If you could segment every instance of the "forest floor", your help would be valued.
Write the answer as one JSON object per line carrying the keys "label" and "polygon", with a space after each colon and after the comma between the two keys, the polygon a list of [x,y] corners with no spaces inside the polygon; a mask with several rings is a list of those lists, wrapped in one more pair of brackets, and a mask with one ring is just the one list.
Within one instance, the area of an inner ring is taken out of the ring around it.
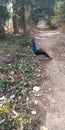
{"label": "forest floor", "polygon": [[49,55],[54,59],[52,60],[45,60],[42,55],[42,57],[40,63],[41,67],[42,65],[41,74],[41,81],[40,79],[41,87],[40,85],[41,89],[39,92],[40,96],[37,99],[39,102],[40,107],[41,115],[42,124],[39,129],[42,130],[65,130],[65,34],[60,33],[58,30],[47,30],[43,27],[40,28],[38,25],[38,29],[39,30],[35,31],[35,37],[37,42],[37,46],[41,48],[42,48],[47,51]]}
{"label": "forest floor", "polygon": [[[58,30],[49,30],[48,28],[39,26],[37,28],[33,28],[33,31],[31,31],[31,34],[34,35],[36,42],[38,47],[42,48],[47,51],[47,53],[51,56],[53,60],[48,60],[50,59],[43,57],[45,56],[37,56],[33,54],[31,46],[31,42],[27,41],[28,40],[21,37],[14,36],[10,38],[4,39],[0,41],[0,116],[0,129],[4,130],[9,129],[15,130],[16,128],[20,128],[16,130],[65,130],[65,34],[61,34]],[[22,124],[24,125],[22,127],[21,123]]]}

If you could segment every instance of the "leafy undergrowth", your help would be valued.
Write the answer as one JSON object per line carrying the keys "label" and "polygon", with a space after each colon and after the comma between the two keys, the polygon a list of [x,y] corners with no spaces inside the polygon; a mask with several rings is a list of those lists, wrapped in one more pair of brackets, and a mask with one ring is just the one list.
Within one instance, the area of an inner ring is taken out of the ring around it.
{"label": "leafy undergrowth", "polygon": [[31,44],[27,39],[24,39],[20,37],[14,37],[8,40],[7,39],[0,41],[0,49],[1,47],[0,54],[1,58],[0,65],[0,129],[5,130],[15,130],[19,129],[24,130],[33,130],[36,126],[36,125],[40,123],[40,121],[37,117],[36,119],[35,116],[31,115],[31,112],[33,107],[29,99],[29,95],[33,87],[37,85],[38,77],[37,78],[38,73],[38,69],[39,61],[38,57],[37,57],[32,53]]}

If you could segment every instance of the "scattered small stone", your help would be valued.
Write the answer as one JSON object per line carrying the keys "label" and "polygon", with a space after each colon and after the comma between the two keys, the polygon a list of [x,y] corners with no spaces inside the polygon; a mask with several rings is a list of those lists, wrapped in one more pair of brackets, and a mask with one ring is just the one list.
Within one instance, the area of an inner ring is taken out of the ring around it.
{"label": "scattered small stone", "polygon": [[6,55],[9,57],[10,55],[11,54]]}
{"label": "scattered small stone", "polygon": [[48,128],[44,126],[42,126],[41,125],[40,130],[48,130]]}
{"label": "scattered small stone", "polygon": [[40,70],[39,68],[38,72],[42,71]]}
{"label": "scattered small stone", "polygon": [[16,95],[13,95],[9,97],[11,98],[9,99],[13,99],[15,96]]}
{"label": "scattered small stone", "polygon": [[0,108],[1,108],[3,104],[1,102],[0,104]]}
{"label": "scattered small stone", "polygon": [[3,95],[0,99],[0,101],[5,100],[7,98],[4,96]]}
{"label": "scattered small stone", "polygon": [[37,75],[38,79],[41,75],[39,74]]}
{"label": "scattered small stone", "polygon": [[39,97],[43,96],[41,95],[43,94],[37,94],[34,96]]}
{"label": "scattered small stone", "polygon": [[40,103],[38,102],[40,101],[36,100],[34,101],[35,105],[38,105]]}
{"label": "scattered small stone", "polygon": [[49,88],[49,91],[51,91],[51,88]]}
{"label": "scattered small stone", "polygon": [[3,119],[0,121],[0,126],[3,122],[4,124],[5,119]]}
{"label": "scattered small stone", "polygon": [[14,115],[11,117],[14,119],[19,115],[13,108],[13,111],[12,111]]}
{"label": "scattered small stone", "polygon": [[36,86],[35,87],[34,85],[33,90],[37,92],[40,90],[40,87]]}
{"label": "scattered small stone", "polygon": [[55,100],[52,100],[52,103],[55,103]]}
{"label": "scattered small stone", "polygon": [[13,77],[11,80],[12,83],[16,81],[15,80]]}
{"label": "scattered small stone", "polygon": [[21,100],[21,96],[18,96],[18,99]]}
{"label": "scattered small stone", "polygon": [[29,97],[27,97],[26,101],[29,101]]}
{"label": "scattered small stone", "polygon": [[36,111],[31,111],[32,116],[33,115],[36,115]]}
{"label": "scattered small stone", "polygon": [[8,64],[8,66],[11,66],[11,64]]}
{"label": "scattered small stone", "polygon": [[29,48],[30,48],[30,46],[26,46]]}
{"label": "scattered small stone", "polygon": [[10,75],[14,75],[14,71],[9,72],[12,74]]}
{"label": "scattered small stone", "polygon": [[13,76],[9,76],[9,78],[12,83],[15,82],[15,78],[14,80]]}
{"label": "scattered small stone", "polygon": [[40,69],[36,69],[37,73],[38,72],[42,71]]}

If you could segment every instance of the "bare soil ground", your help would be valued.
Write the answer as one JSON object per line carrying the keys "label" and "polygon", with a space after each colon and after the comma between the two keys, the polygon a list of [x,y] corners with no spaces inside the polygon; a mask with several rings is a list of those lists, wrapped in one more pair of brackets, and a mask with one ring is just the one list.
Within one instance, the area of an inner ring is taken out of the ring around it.
{"label": "bare soil ground", "polygon": [[39,129],[42,130],[65,130],[65,35],[60,33],[60,32],[56,30],[54,31],[45,30],[41,28],[41,29],[39,28],[37,32],[34,33],[36,34],[35,37],[37,42],[37,46],[38,46],[46,50],[53,59],[53,60],[50,61],[48,60],[45,61],[43,57],[41,59],[40,66],[42,66],[41,75],[41,81],[40,79],[41,85],[41,90],[39,92],[39,98],[37,95],[36,99],[39,103],[39,110],[41,111],[37,113],[40,114],[40,117],[42,121],[42,124]]}

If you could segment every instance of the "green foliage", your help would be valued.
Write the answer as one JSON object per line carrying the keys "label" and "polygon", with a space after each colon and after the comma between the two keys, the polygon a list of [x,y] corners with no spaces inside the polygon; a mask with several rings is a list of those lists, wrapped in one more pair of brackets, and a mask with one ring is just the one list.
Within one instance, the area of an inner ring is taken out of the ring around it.
{"label": "green foliage", "polygon": [[6,20],[9,18],[9,14],[7,10],[6,6],[1,5],[0,8],[0,24],[5,24]]}
{"label": "green foliage", "polygon": [[55,14],[54,18],[53,19],[55,24],[59,25],[65,23],[65,1],[63,0],[64,1],[60,0],[61,1],[57,0],[56,3],[54,10]]}
{"label": "green foliage", "polygon": [[[54,17],[54,16],[58,16],[60,20],[60,16],[61,17],[61,21],[64,22],[65,15],[64,14],[64,8],[65,2],[61,0],[60,1],[60,2],[57,0],[37,0],[39,1],[35,0],[11,0],[13,1],[9,0],[3,0],[3,1],[1,0],[0,5],[1,6],[8,4],[6,3],[12,2],[13,6],[12,5],[13,11],[13,16],[16,16],[18,21],[17,20],[17,24],[18,22],[20,23],[16,25],[16,26],[18,25],[23,28],[24,32],[26,31],[26,27],[27,23],[29,25],[33,25],[31,24],[37,25],[38,21],[43,20],[45,20],[48,25],[50,26],[52,25],[52,21]],[[5,11],[2,11],[1,11],[1,8],[0,10],[0,15],[1,13],[2,12],[2,13],[1,17],[2,16],[0,19],[2,19],[4,23],[1,24],[3,24],[3,27],[5,23],[7,18],[8,18],[8,13],[6,9],[5,8],[7,7],[6,6],[2,7],[2,9],[3,10],[4,9]],[[62,3],[61,6],[60,8],[60,4],[58,3]],[[16,24],[16,20],[15,18],[15,22]],[[4,12],[6,13],[3,13]]]}
{"label": "green foliage", "polygon": [[9,1],[10,0],[0,0],[0,7],[1,5],[6,6]]}
{"label": "green foliage", "polygon": [[[51,1],[53,0],[37,0],[39,1],[35,0],[26,0],[20,1],[22,0],[17,1],[17,0],[15,2],[15,12],[19,20],[20,27],[21,25],[23,28],[24,24],[23,26],[24,23],[31,25],[29,24],[33,24],[37,25],[38,21],[42,20],[42,19],[48,22],[47,23],[47,24],[52,22],[51,21],[51,20],[54,15],[54,12],[55,0]],[[23,5],[24,7],[25,15],[24,18],[25,16],[25,21],[23,24]]]}
{"label": "green foliage", "polygon": [[35,24],[36,26],[37,24],[41,19],[42,21],[43,15],[44,17],[43,10],[42,8],[37,8],[39,9],[34,9],[31,13],[28,19],[30,18],[32,20],[31,23]]}
{"label": "green foliage", "polygon": [[5,31],[3,26],[1,24],[0,29],[0,38],[3,38],[5,35]]}
{"label": "green foliage", "polygon": [[[3,128],[3,130],[16,130],[22,126],[22,129],[25,130],[33,130],[36,126],[36,125],[40,123],[40,120],[35,118],[36,119],[32,119],[31,111],[33,108],[31,106],[31,101],[29,104],[28,95],[30,91],[34,85],[37,85],[37,72],[36,70],[38,66],[39,62],[38,58],[35,58],[34,54],[32,52],[30,42],[26,39],[19,37],[12,37],[11,39],[4,41],[5,40],[0,41],[1,46],[1,50],[5,50],[3,51],[5,59],[4,61],[0,67],[0,94],[5,94],[5,98],[2,100],[5,100],[1,103],[0,101],[0,128]],[[3,41],[3,45],[2,43]]]}
{"label": "green foliage", "polygon": [[40,0],[42,1],[39,0],[34,2],[37,2],[35,4],[31,6],[31,9],[33,6],[33,9],[31,11],[30,17],[28,18],[32,17],[31,18],[34,23],[35,24],[39,23],[37,22],[43,19],[44,20],[48,22],[46,23],[49,23],[54,15],[54,10],[55,0],[51,1],[53,0],[44,1],[46,0]]}
{"label": "green foliage", "polygon": [[9,14],[7,10],[6,6],[0,5],[0,38],[3,38],[5,35],[4,25],[6,24],[6,20],[9,18]]}
{"label": "green foliage", "polygon": [[65,1],[62,1],[59,8],[59,12],[60,18],[60,22],[65,23]]}

